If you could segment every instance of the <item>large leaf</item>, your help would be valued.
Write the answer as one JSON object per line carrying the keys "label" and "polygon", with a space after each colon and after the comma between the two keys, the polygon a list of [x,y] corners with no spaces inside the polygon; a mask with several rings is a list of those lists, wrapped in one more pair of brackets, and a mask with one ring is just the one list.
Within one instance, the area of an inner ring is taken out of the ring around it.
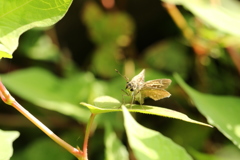
{"label": "large leaf", "polygon": [[[53,141],[50,138],[46,137],[42,137],[37,139],[36,140],[29,143],[28,145],[21,149],[21,152],[17,152],[12,156],[11,160],[33,160],[31,159],[38,160],[51,160],[55,159],[60,160],[70,160],[74,159],[72,154],[71,154]],[[68,130],[67,133],[61,134],[60,137],[65,141],[74,146],[77,144],[76,137],[78,137],[80,138],[84,136],[81,133]]]}
{"label": "large leaf", "polygon": [[51,73],[46,70],[38,68],[29,68],[29,69],[12,72],[8,74],[0,75],[4,85],[12,92],[16,94],[22,98],[27,100],[38,106],[48,109],[53,110],[72,117],[77,120],[86,122],[88,120],[90,113],[86,109],[81,107],[78,105],[79,101],[84,101],[88,100],[92,85],[94,81],[93,75],[89,73],[81,73],[77,74],[73,77],[66,79],[61,79],[55,76]]}
{"label": "large leaf", "polygon": [[188,86],[180,77],[179,75],[175,74],[174,76],[177,81],[182,88],[184,89],[194,102],[199,110],[207,119],[209,123],[215,126],[227,137],[236,145],[240,148],[240,119],[239,115],[240,111],[240,98],[231,96],[219,96],[208,94],[204,94],[197,91]]}
{"label": "large leaf", "polygon": [[110,124],[109,126],[108,122],[105,127],[105,134],[104,138],[106,150],[105,148],[105,160],[129,160],[129,156],[126,148],[117,137],[115,133],[113,131]]}
{"label": "large leaf", "polygon": [[13,151],[12,144],[15,139],[19,136],[19,132],[15,131],[6,131],[0,130],[0,160],[9,160],[13,153]]}
{"label": "large leaf", "polygon": [[[160,107],[149,106],[145,105],[139,106],[141,105],[132,105],[132,108],[129,109],[130,112],[137,112],[146,114],[150,114],[154,115],[161,116],[178,119],[189,122],[211,127],[210,125],[200,122],[190,119],[188,116],[182,113],[168,109]],[[95,114],[111,112],[122,111],[121,107],[121,103],[118,100],[108,96],[103,96],[96,98],[94,102],[95,105],[88,104],[83,102],[79,103],[87,107],[91,110],[91,112]],[[130,104],[125,104],[125,106],[130,107]]]}
{"label": "large leaf", "polygon": [[234,0],[227,0],[213,1],[207,0],[203,1],[199,0],[200,1],[194,0],[189,1],[183,0],[163,0],[163,1],[171,3],[180,4],[187,8],[190,11],[195,15],[200,18],[207,23],[211,25],[217,29],[229,34],[236,36],[240,36],[240,29],[239,31],[240,25],[240,11],[239,13],[240,8],[240,4],[238,1]]}
{"label": "large leaf", "polygon": [[124,106],[123,105],[124,121],[129,143],[135,155],[138,160],[190,160],[192,159],[183,148],[174,143],[172,140],[153,130],[144,127],[137,123],[130,114]]}
{"label": "large leaf", "polygon": [[14,51],[17,48],[19,36],[24,32],[32,28],[37,27],[44,27],[52,25],[58,21],[64,16],[68,9],[72,1],[73,0],[52,0],[48,1],[38,0],[1,0],[0,3],[0,58],[4,57],[11,58]]}

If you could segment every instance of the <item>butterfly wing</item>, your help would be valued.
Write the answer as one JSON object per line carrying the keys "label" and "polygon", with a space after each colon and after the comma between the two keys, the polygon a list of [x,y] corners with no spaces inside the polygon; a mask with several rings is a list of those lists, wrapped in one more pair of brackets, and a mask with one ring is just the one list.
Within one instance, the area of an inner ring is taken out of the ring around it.
{"label": "butterfly wing", "polygon": [[139,74],[133,77],[131,81],[137,83],[144,83],[145,75],[145,69],[143,69]]}
{"label": "butterfly wing", "polygon": [[153,89],[155,90],[151,89],[147,89],[145,90],[141,90],[141,94],[142,98],[148,97],[156,101],[161,99],[170,97],[171,95],[169,92],[163,89]]}
{"label": "butterfly wing", "polygon": [[170,85],[172,81],[169,79],[154,79],[156,80],[152,80],[145,82],[143,87],[142,88],[143,90],[150,89],[165,89]]}
{"label": "butterfly wing", "polygon": [[127,82],[126,87],[126,89],[128,89],[133,92],[134,92],[134,95],[138,94],[141,89],[144,85],[145,71],[145,69],[143,69],[139,74],[132,78],[133,79],[129,82]]}

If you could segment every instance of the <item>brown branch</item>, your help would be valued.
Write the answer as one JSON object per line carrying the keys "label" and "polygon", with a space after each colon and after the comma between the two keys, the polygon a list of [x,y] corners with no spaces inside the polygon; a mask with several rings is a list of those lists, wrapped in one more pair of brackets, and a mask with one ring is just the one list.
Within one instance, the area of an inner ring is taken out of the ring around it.
{"label": "brown branch", "polygon": [[240,53],[238,52],[236,47],[230,46],[226,48],[228,49],[227,50],[231,58],[237,69],[240,75]]}

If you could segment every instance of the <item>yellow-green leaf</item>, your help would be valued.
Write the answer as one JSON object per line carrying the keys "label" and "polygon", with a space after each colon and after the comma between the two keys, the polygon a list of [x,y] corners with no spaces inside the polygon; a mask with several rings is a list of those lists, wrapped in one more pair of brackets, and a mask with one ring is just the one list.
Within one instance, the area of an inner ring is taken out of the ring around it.
{"label": "yellow-green leaf", "polygon": [[44,27],[52,25],[58,21],[64,16],[73,0],[60,0],[56,1],[52,0],[48,1],[36,0],[1,0],[0,3],[0,59],[3,57],[12,58],[12,54],[18,46],[18,41],[21,34],[26,31],[32,28],[37,27]]}
{"label": "yellow-green leaf", "polygon": [[[146,105],[142,105],[142,106],[133,104],[131,109],[130,104],[126,104],[124,105],[130,109],[127,109],[131,112],[137,112],[147,114],[149,114],[161,116],[178,119],[192,123],[198,124],[211,127],[212,126],[192,119],[191,119],[186,115],[182,113],[172,110],[166,108],[150,106]],[[111,112],[122,111],[121,107],[122,105],[118,100],[108,96],[103,96],[95,99],[94,102],[95,105],[93,105],[82,102],[80,104],[89,108],[91,112],[95,114]]]}

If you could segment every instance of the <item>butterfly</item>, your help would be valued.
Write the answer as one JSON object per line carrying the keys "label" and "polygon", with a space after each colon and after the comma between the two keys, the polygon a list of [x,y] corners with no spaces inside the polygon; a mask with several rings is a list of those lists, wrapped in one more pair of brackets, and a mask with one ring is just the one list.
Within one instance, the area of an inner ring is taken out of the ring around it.
{"label": "butterfly", "polygon": [[[144,98],[148,97],[156,101],[161,99],[170,97],[171,95],[168,91],[164,90],[171,84],[172,81],[169,79],[158,79],[147,81],[145,83],[145,69],[143,69],[139,74],[134,77],[133,77],[131,81],[129,81],[129,79],[124,76],[122,76],[126,79],[127,83],[126,86],[125,91],[123,90],[126,94],[127,95],[132,97],[131,102],[131,107],[134,101],[138,101],[140,104],[141,106],[144,102]],[[121,75],[117,70],[116,71]]]}

